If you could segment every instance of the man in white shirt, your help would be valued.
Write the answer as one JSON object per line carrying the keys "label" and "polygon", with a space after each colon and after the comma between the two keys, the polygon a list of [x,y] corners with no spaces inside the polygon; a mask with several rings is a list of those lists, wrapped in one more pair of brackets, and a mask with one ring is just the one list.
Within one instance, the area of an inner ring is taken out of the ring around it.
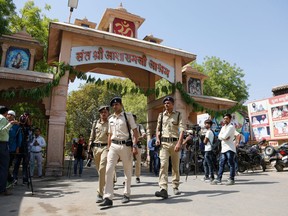
{"label": "man in white shirt", "polygon": [[47,146],[44,138],[40,135],[41,131],[40,128],[35,128],[34,132],[34,136],[33,140],[30,144],[30,175],[33,176],[34,172],[34,168],[35,158],[37,161],[38,177],[41,178],[42,176],[42,162],[43,158],[42,157],[42,148]]}
{"label": "man in white shirt", "polygon": [[211,129],[211,127],[213,123],[210,119],[208,119],[204,122],[206,130],[207,129],[204,140],[205,147],[204,152],[205,150],[204,159],[204,169],[205,175],[203,179],[203,181],[208,182],[212,182],[214,179],[213,161],[213,157],[212,146],[214,138],[214,133]]}
{"label": "man in white shirt", "polygon": [[221,153],[220,157],[218,174],[217,179],[216,179],[210,184],[217,185],[222,184],[222,177],[224,170],[224,168],[227,161],[230,168],[230,177],[227,182],[226,185],[232,185],[236,182],[234,182],[235,172],[235,162],[234,160],[236,151],[236,147],[234,143],[235,127],[231,124],[231,120],[232,116],[229,113],[224,115],[224,126],[222,127],[218,137],[221,141]]}

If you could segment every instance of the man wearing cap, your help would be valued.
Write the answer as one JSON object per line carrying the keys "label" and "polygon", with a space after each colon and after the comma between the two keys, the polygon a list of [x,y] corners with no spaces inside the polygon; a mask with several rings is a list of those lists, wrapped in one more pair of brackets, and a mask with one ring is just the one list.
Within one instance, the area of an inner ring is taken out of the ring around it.
{"label": "man wearing cap", "polygon": [[103,195],[105,183],[105,175],[107,162],[108,146],[108,122],[109,110],[109,106],[101,106],[98,110],[100,114],[100,119],[97,119],[99,120],[93,122],[93,123],[89,140],[89,146],[88,148],[90,152],[92,151],[97,172],[98,172],[98,187],[97,192],[96,203],[99,203],[103,201]]}
{"label": "man wearing cap", "polygon": [[6,118],[8,113],[8,108],[4,106],[0,106],[0,195],[11,195],[11,192],[6,189],[7,180],[9,164],[9,131],[11,127],[15,124],[19,123],[15,120],[9,122]]}
{"label": "man wearing cap", "polygon": [[[108,143],[109,151],[107,157],[106,177],[105,178],[106,184],[104,188],[104,202],[99,206],[112,207],[113,203],[112,199],[114,195],[113,180],[116,165],[119,159],[122,160],[124,170],[125,178],[124,195],[121,203],[128,203],[130,200],[130,195],[131,191],[130,188],[131,184],[132,168],[132,155],[138,154],[137,148],[138,134],[137,130],[137,126],[135,122],[131,113],[127,113],[123,111],[122,101],[120,97],[116,97],[111,100],[110,105],[113,108],[114,112],[109,118],[108,135]],[[133,132],[131,135],[130,128]]]}
{"label": "man wearing cap", "polygon": [[140,183],[141,165],[141,153],[142,143],[146,137],[146,133],[144,128],[143,125],[139,124],[137,124],[137,116],[133,114],[133,116],[137,126],[138,136],[138,144],[137,142],[138,148],[138,153],[139,154],[135,155],[136,162],[135,160],[135,169],[136,183]]}
{"label": "man wearing cap", "polygon": [[[22,129],[20,125],[19,124],[15,124],[10,128],[9,133],[9,154],[10,156],[9,167],[11,167],[16,156],[16,154],[19,154],[19,151],[22,144]],[[16,116],[15,112],[13,110],[9,110],[7,116],[8,121],[14,121]],[[17,183],[17,176],[14,175],[14,169],[13,172],[13,178],[9,172],[8,177],[8,181],[12,183],[13,182],[14,184]]]}
{"label": "man wearing cap", "polygon": [[180,193],[178,188],[180,179],[179,166],[181,145],[183,141],[183,137],[185,129],[182,122],[182,116],[180,112],[174,110],[174,99],[170,96],[164,98],[163,103],[165,108],[164,112],[160,113],[158,117],[156,133],[156,145],[159,146],[160,144],[160,154],[159,154],[161,166],[159,176],[159,185],[161,190],[156,192],[155,195],[156,197],[168,198],[168,174],[169,158],[171,155],[172,169],[172,180],[173,190],[175,195],[179,195]]}

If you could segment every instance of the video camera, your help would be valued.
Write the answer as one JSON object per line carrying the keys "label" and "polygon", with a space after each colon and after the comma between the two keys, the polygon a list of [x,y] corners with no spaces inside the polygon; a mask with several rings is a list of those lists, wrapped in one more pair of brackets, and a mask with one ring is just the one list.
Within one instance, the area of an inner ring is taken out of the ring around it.
{"label": "video camera", "polygon": [[200,127],[197,123],[196,125],[192,125],[192,127],[191,127],[193,131],[197,132],[196,133],[196,135],[197,133],[198,135],[201,130],[201,125]]}
{"label": "video camera", "polygon": [[19,120],[20,124],[26,126],[31,126],[31,121],[29,120],[30,114],[29,112],[25,112],[20,116]]}

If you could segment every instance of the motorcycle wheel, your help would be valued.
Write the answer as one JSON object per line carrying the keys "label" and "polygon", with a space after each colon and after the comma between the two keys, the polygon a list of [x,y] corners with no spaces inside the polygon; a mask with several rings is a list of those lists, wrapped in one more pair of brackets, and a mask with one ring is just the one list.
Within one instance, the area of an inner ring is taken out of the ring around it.
{"label": "motorcycle wheel", "polygon": [[275,167],[278,172],[279,172],[283,171],[284,167],[281,165],[277,163],[276,163]]}
{"label": "motorcycle wheel", "polygon": [[264,151],[267,156],[271,156],[275,153],[275,149],[271,146],[267,146]]}
{"label": "motorcycle wheel", "polygon": [[247,170],[246,166],[241,163],[238,163],[238,172],[243,173]]}

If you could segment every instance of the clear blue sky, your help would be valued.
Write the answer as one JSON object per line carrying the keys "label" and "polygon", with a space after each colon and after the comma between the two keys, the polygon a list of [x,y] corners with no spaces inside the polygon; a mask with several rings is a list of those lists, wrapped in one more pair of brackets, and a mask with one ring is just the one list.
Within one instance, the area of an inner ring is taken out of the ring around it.
{"label": "clear blue sky", "polygon": [[[244,70],[246,83],[251,85],[249,89],[249,101],[272,97],[271,88],[288,83],[288,0],[169,0],[79,0],[78,8],[74,10],[71,20],[74,22],[75,18],[85,18],[98,24],[106,8],[117,8],[122,3],[124,8],[129,12],[140,16],[146,19],[138,31],[138,38],[143,39],[148,33],[164,40],[162,44],[169,47],[179,48],[197,55],[197,62],[201,63],[205,56],[215,56],[239,67]],[[43,8],[46,2],[52,7],[49,12],[42,10],[49,18],[56,18],[62,22],[67,22],[69,15],[68,0],[34,0],[36,5]],[[18,10],[23,7],[25,0],[14,0]],[[69,90],[77,88],[80,82],[76,82],[69,87]]]}

